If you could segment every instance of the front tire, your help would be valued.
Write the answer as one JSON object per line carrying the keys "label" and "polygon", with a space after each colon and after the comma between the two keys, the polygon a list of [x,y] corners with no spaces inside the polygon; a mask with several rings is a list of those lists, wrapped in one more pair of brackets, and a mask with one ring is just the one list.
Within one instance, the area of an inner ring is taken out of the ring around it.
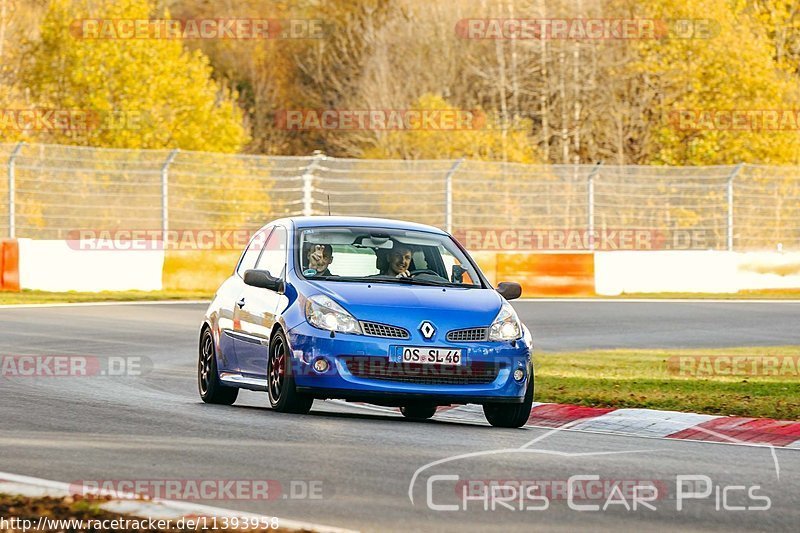
{"label": "front tire", "polygon": [[423,403],[411,403],[400,408],[401,413],[407,418],[415,420],[423,420],[431,418],[436,412],[437,406],[433,404]]}
{"label": "front tire", "polygon": [[198,387],[201,398],[205,403],[227,405],[231,405],[236,401],[239,390],[238,388],[224,386],[219,379],[214,339],[210,329],[206,328],[202,332],[199,348],[198,375]]}
{"label": "front tire", "polygon": [[490,424],[495,427],[512,428],[518,428],[523,426],[529,419],[533,401],[534,391],[534,378],[533,373],[529,367],[528,380],[528,385],[524,399],[521,404],[484,404],[483,408],[485,417]]}
{"label": "front tire", "polygon": [[277,329],[272,337],[270,344],[267,373],[268,381],[268,392],[270,404],[273,409],[280,412],[299,414],[307,414],[311,409],[313,402],[313,397],[297,393],[292,370],[292,364],[285,335],[282,330]]}

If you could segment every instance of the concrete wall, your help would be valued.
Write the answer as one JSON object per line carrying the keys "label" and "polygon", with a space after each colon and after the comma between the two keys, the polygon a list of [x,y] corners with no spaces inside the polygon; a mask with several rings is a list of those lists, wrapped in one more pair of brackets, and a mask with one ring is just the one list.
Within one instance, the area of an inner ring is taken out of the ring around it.
{"label": "concrete wall", "polygon": [[737,277],[741,288],[754,289],[789,288],[800,288],[800,253],[752,252],[737,254]]}
{"label": "concrete wall", "polygon": [[800,288],[800,253],[697,251],[615,251],[595,253],[595,291],[602,295],[616,295],[624,293],[691,292],[724,293],[734,293],[745,290],[795,288]]}
{"label": "concrete wall", "polygon": [[164,259],[164,250],[80,250],[68,241],[19,239],[19,279],[21,288],[60,292],[65,291],[78,291],[95,292],[109,290],[161,290]]}
{"label": "concrete wall", "polygon": [[[800,253],[697,251],[630,251],[554,253],[499,252],[476,251],[472,254],[492,283],[503,281],[517,281],[523,285],[523,296],[554,296],[617,295],[625,293],[691,292],[734,293],[745,290],[800,288]],[[163,250],[108,250],[78,249],[74,242],[20,239],[16,241],[3,241],[5,263],[0,262],[1,282],[5,279],[5,290],[32,289],[52,291],[161,290],[165,256]],[[201,255],[187,267],[200,270],[203,262]]]}

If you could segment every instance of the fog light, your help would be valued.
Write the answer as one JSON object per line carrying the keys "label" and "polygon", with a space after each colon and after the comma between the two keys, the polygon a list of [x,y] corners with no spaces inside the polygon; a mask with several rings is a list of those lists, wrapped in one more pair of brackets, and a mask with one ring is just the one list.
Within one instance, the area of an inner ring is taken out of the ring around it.
{"label": "fog light", "polygon": [[329,366],[327,361],[323,359],[319,359],[315,361],[313,366],[316,371],[321,373],[327,371]]}
{"label": "fog light", "polygon": [[519,368],[514,371],[513,376],[514,380],[518,381],[522,381],[523,380],[525,375],[523,369]]}

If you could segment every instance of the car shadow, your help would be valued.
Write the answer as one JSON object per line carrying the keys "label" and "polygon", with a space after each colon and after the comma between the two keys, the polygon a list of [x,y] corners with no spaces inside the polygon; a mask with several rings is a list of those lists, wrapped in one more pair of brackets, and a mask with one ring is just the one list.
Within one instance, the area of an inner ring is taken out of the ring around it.
{"label": "car shadow", "polygon": [[459,426],[492,429],[491,426],[487,426],[454,420],[444,420],[435,418],[423,420],[414,420],[398,415],[385,414],[374,412],[344,412],[320,410],[313,408],[308,414],[302,415],[287,413],[280,413],[265,405],[261,406],[255,405],[211,406],[199,401],[196,405],[204,405],[207,407],[217,407],[227,409],[235,409],[239,412],[250,411],[294,418],[309,417],[337,419],[362,420],[387,421],[406,424],[425,424],[453,426]]}

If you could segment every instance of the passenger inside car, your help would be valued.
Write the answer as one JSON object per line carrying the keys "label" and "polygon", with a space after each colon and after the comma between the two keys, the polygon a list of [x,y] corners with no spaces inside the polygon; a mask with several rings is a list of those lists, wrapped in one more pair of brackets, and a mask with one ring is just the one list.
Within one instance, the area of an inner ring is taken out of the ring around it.
{"label": "passenger inside car", "polygon": [[308,243],[306,249],[305,257],[307,262],[306,267],[304,271],[304,275],[309,276],[329,276],[333,275],[328,268],[333,261],[333,250],[331,244],[318,244]]}

